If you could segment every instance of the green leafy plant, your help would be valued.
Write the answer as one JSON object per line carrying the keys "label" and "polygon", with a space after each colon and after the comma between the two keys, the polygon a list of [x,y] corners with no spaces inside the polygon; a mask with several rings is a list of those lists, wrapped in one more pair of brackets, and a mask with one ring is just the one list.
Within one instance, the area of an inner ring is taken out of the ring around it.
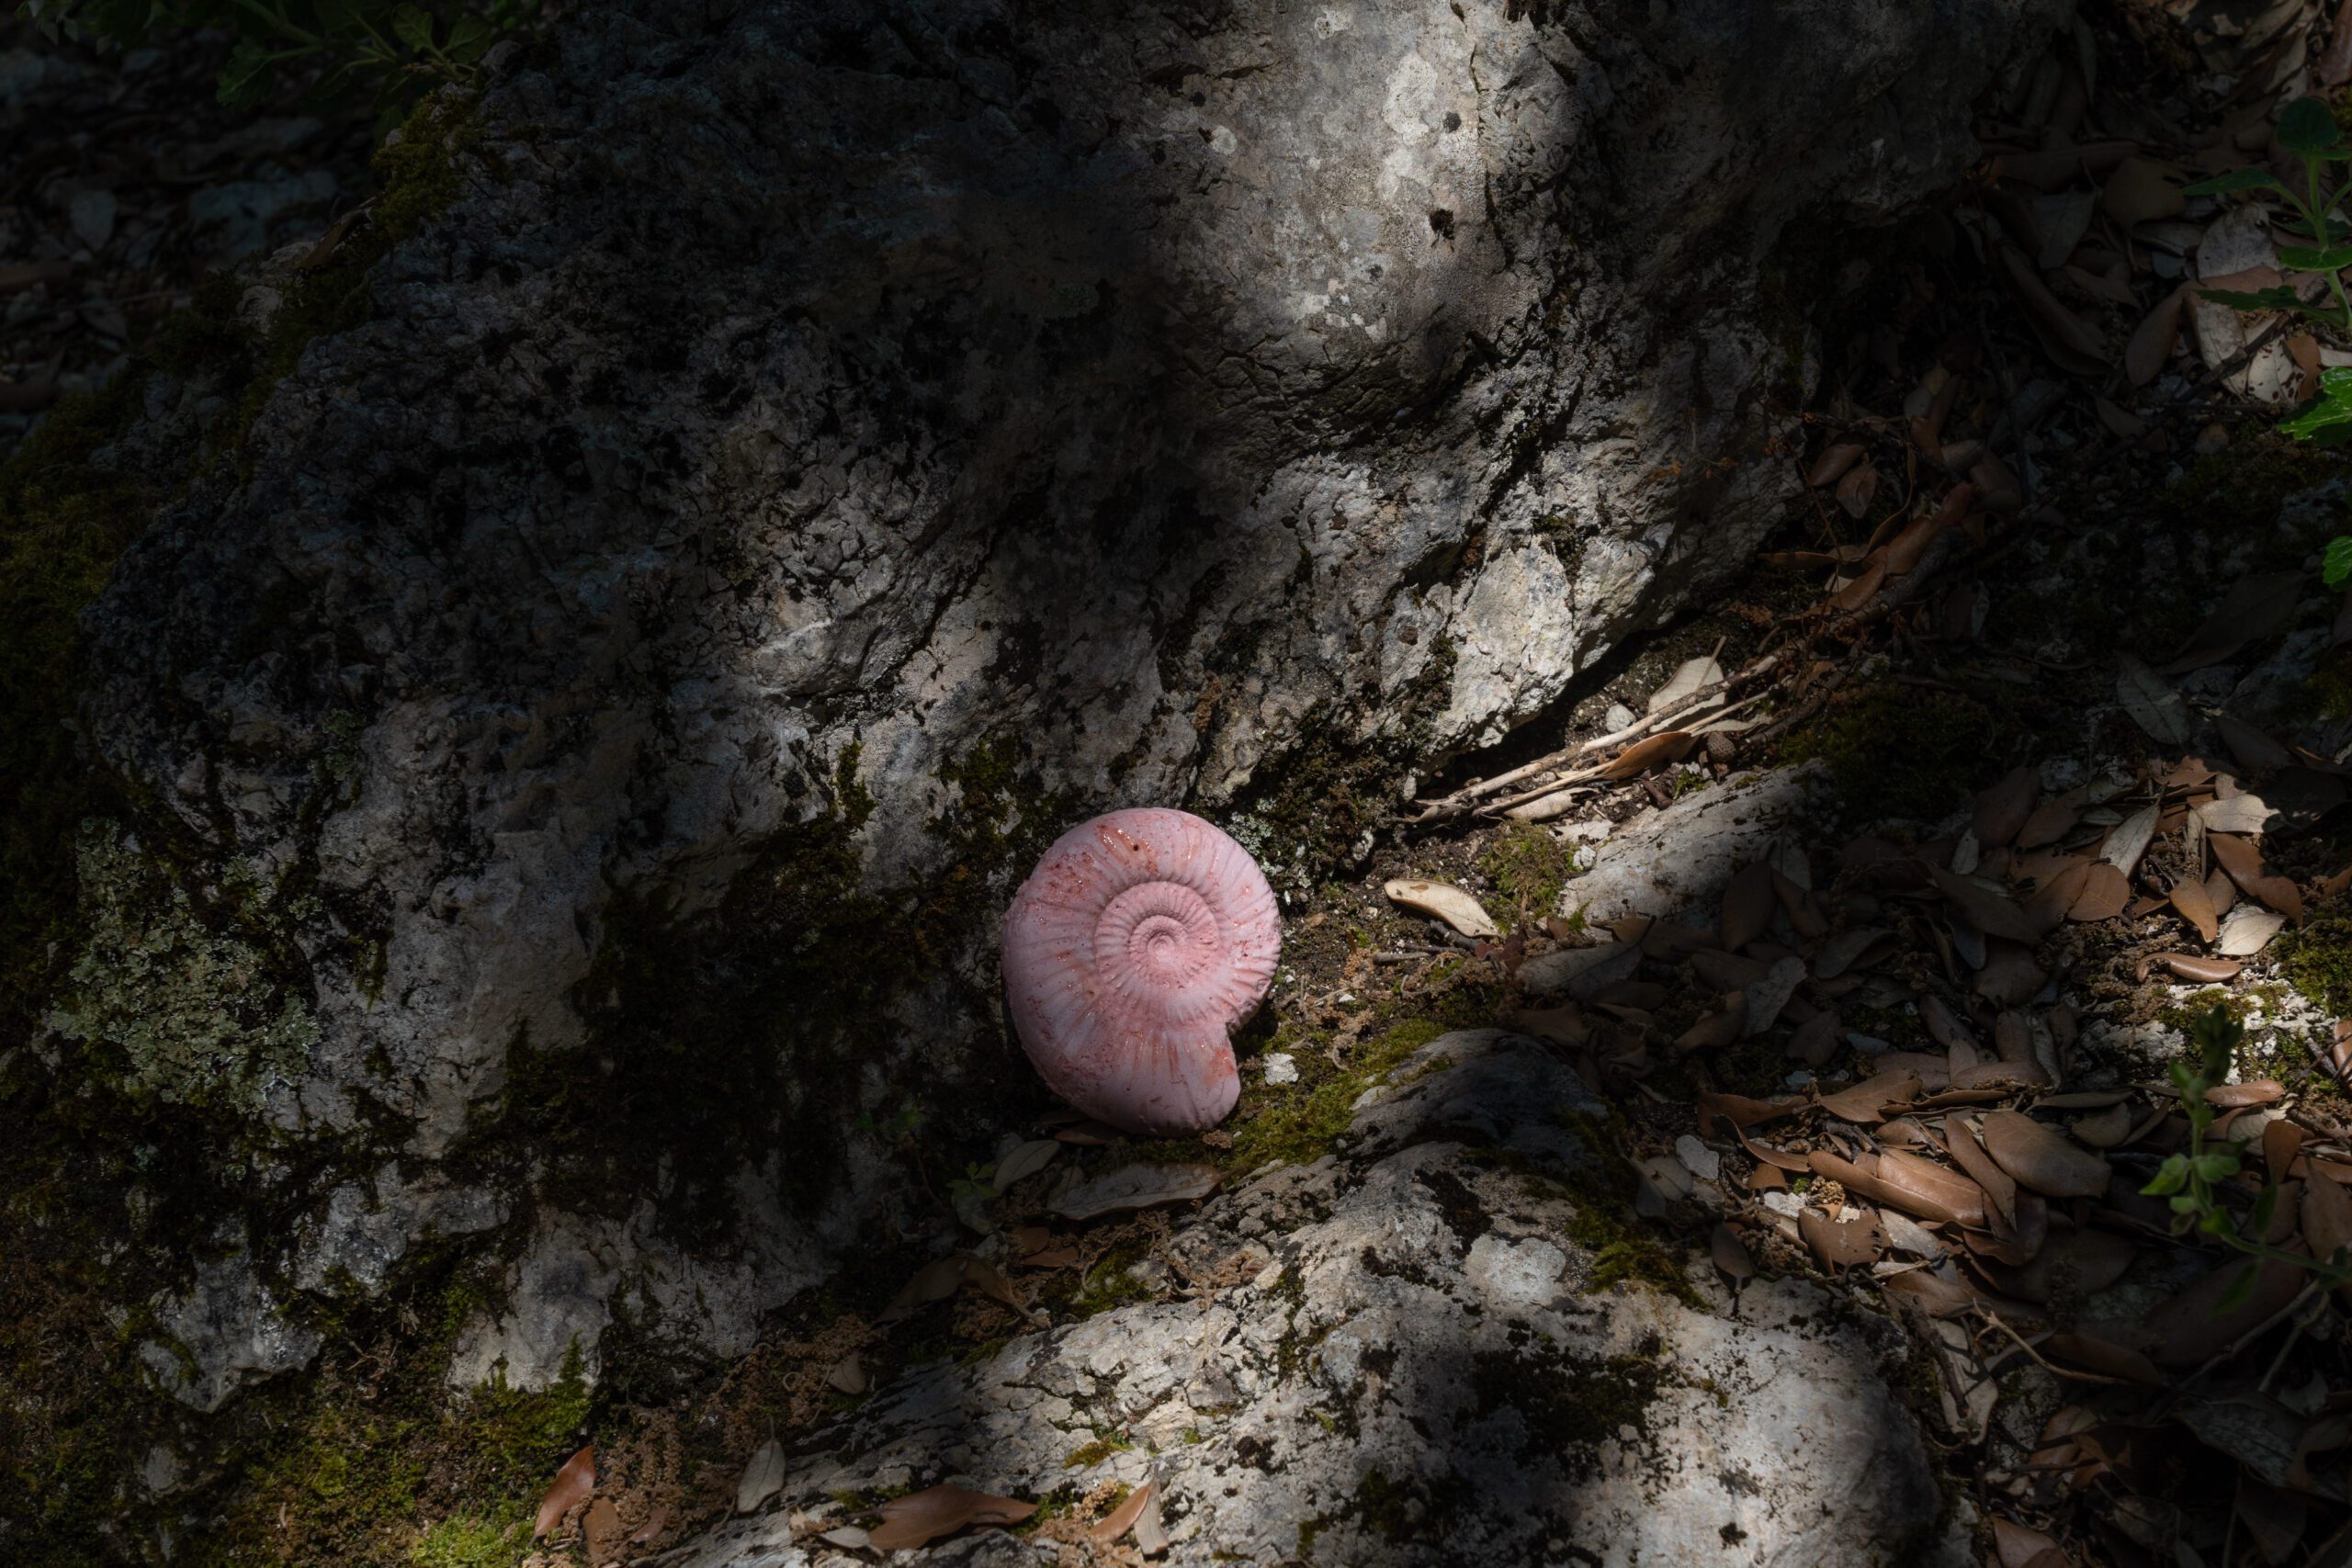
{"label": "green leafy plant", "polygon": [[2215,1115],[2206,1092],[2224,1082],[2245,1032],[2242,1025],[2220,1006],[2196,1018],[2190,1028],[2191,1052],[2170,1066],[2170,1078],[2179,1090],[2190,1132],[2188,1150],[2168,1156],[2142,1193],[2169,1198],[2174,1235],[2208,1236],[2251,1258],[2225,1292],[2217,1310],[2229,1311],[2251,1296],[2260,1261],[2282,1262],[2310,1270],[2330,1288],[2352,1281],[2352,1261],[2341,1247],[2325,1260],[2276,1247],[2262,1239],[2273,1220],[2278,1198],[2278,1183],[2267,1180],[2256,1198],[2244,1229],[2221,1194],[2239,1173],[2241,1154],[2234,1143],[2209,1145],[2206,1135]]}
{"label": "green leafy plant", "polygon": [[232,53],[217,82],[220,103],[234,108],[253,107],[277,84],[281,71],[318,69],[313,92],[328,99],[363,88],[372,91],[382,121],[396,124],[423,92],[446,81],[470,85],[484,55],[501,38],[536,35],[544,18],[545,0],[443,0],[438,5],[396,0],[21,0],[17,10],[53,39],[71,38],[102,47],[126,50],[164,42],[171,35],[200,28],[218,28],[232,37]]}
{"label": "green leafy plant", "polygon": [[[2352,439],[2352,367],[2337,367],[2322,371],[2316,395],[2277,426],[2290,437],[2324,447],[2338,446]],[[2352,581],[2352,536],[2338,536],[2331,539],[2324,550],[2322,567],[2324,581],[2332,590]]]}
{"label": "green leafy plant", "polygon": [[2300,191],[2265,168],[2246,167],[2185,186],[2185,197],[2272,189],[2284,197],[2296,214],[2290,225],[2309,244],[2282,247],[2278,254],[2282,267],[2324,276],[2335,301],[2332,309],[2305,302],[2292,286],[2284,284],[2253,291],[2203,290],[2204,298],[2244,310],[2284,310],[2352,332],[2352,307],[2338,273],[2352,263],[2352,224],[2333,215],[2352,188],[2351,181],[2324,195],[2327,164],[2352,160],[2352,152],[2326,103],[2314,96],[2294,100],[2281,114],[2276,134],[2279,147],[2301,160],[2304,188]]}

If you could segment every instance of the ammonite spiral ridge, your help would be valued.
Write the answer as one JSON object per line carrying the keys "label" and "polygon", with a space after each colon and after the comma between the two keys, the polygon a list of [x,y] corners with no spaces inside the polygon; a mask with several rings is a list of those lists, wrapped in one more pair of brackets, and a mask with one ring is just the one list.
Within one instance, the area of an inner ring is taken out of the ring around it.
{"label": "ammonite spiral ridge", "polygon": [[1279,919],[1272,889],[1247,851],[1213,825],[1181,810],[1137,808],[1111,813],[1073,829],[1054,844],[1019,891],[1005,920],[1003,959],[1011,1011],[1025,1049],[1050,1086],[1072,1104],[1110,1124],[1137,1133],[1173,1133],[1211,1127],[1231,1111],[1239,1089],[1228,1032],[1258,1008],[1272,982],[1280,946]]}

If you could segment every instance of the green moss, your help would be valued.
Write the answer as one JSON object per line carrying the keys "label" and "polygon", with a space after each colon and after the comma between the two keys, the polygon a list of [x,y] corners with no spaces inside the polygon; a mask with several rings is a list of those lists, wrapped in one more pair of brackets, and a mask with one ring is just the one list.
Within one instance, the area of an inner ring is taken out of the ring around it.
{"label": "green moss", "polygon": [[317,1562],[434,1568],[513,1563],[527,1542],[527,1520],[556,1469],[587,1437],[594,1407],[576,1340],[555,1383],[544,1391],[524,1392],[499,1382],[454,1394],[441,1383],[454,1324],[463,1321],[474,1288],[458,1287],[390,1372],[387,1384],[374,1400],[284,1395],[283,1419],[258,1454],[246,1455],[217,1527],[190,1544],[196,1568],[304,1568]]}
{"label": "green moss", "polygon": [[433,1526],[410,1551],[410,1568],[511,1568],[529,1548],[531,1517],[519,1505],[482,1514],[469,1514],[444,1520]]}
{"label": "green moss", "polygon": [[246,932],[260,896],[219,897],[203,910],[168,869],[139,850],[111,823],[91,825],[84,833],[80,852],[84,942],[68,976],[65,998],[49,1021],[58,1032],[98,1050],[133,1097],[197,1106],[254,1111],[269,1078],[296,1077],[304,1066],[317,1031],[307,1000],[276,974],[272,956]]}
{"label": "green moss", "polygon": [[1100,1463],[1119,1452],[1132,1450],[1136,1446],[1133,1442],[1114,1433],[1105,1433],[1073,1450],[1065,1461],[1065,1468],[1085,1468]]}
{"label": "green moss", "polygon": [[1479,865],[1512,914],[1510,923],[1516,926],[1551,914],[1558,908],[1564,888],[1576,871],[1573,848],[1539,825],[1531,823],[1507,824],[1480,856]]}
{"label": "green moss", "polygon": [[1789,761],[1819,760],[1825,763],[1849,813],[1865,821],[1892,818],[1931,821],[1957,804],[1973,782],[1990,776],[2003,754],[2001,728],[1985,705],[1960,694],[1925,691],[1889,683],[1870,687],[1828,710],[1818,721],[1788,739]]}
{"label": "green moss", "polygon": [[2352,1016],[2352,915],[2334,911],[2311,919],[2302,929],[2282,933],[2274,951],[2278,973],[2303,997],[2335,1018]]}
{"label": "green moss", "polygon": [[1577,1210],[1568,1226],[1568,1237],[1591,1258],[1587,1289],[1595,1292],[1623,1284],[1636,1284],[1657,1290],[1693,1308],[1704,1310],[1704,1303],[1690,1282],[1683,1260],[1643,1224],[1631,1206],[1635,1179],[1617,1129],[1587,1113],[1566,1110],[1561,1118],[1600,1158],[1594,1168],[1579,1173],[1576,1189],[1565,1194]]}
{"label": "green moss", "polygon": [[1391,1071],[1409,1055],[1448,1032],[1448,1024],[1430,1019],[1415,1019],[1395,1026],[1354,1049],[1348,1067],[1311,1086],[1301,1084],[1285,1096],[1280,1089],[1268,1091],[1273,1098],[1234,1128],[1233,1164],[1241,1168],[1252,1168],[1274,1159],[1302,1165],[1320,1157],[1351,1123],[1353,1104],[1368,1088],[1385,1082]]}
{"label": "green moss", "polygon": [[1067,1300],[1068,1310],[1082,1318],[1130,1302],[1151,1299],[1153,1289],[1129,1272],[1134,1265],[1143,1260],[1151,1250],[1148,1242],[1139,1240],[1114,1248],[1093,1265],[1077,1283]]}

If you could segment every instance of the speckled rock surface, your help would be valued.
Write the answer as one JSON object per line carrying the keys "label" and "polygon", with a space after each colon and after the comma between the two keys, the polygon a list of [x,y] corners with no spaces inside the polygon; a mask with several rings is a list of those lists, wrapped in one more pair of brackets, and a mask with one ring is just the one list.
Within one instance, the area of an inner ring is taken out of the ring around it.
{"label": "speckled rock surface", "polygon": [[[1884,222],[1973,158],[1966,106],[2059,9],[2051,0],[1551,5],[1514,18],[1502,5],[820,4],[611,5],[572,16],[551,56],[492,86],[458,140],[456,204],[378,267],[368,324],[312,344],[259,415],[242,461],[212,474],[133,547],[88,618],[87,738],[153,816],[119,839],[247,910],[252,989],[220,1005],[277,1009],[283,1046],[213,1096],[175,1068],[169,1092],[232,1103],[254,1139],[312,1151],[257,1165],[249,1300],[300,1301],[294,1254],[398,1258],[434,1205],[335,1197],[394,1155],[405,1187],[485,1186],[512,1268],[512,1314],[474,1325],[469,1364],[534,1379],[636,1290],[643,1301],[722,1301],[682,1338],[723,1348],[854,1236],[889,1231],[903,1179],[854,1127],[916,1096],[951,1097],[970,1122],[1016,1066],[991,1018],[990,919],[1025,844],[1104,806],[1190,803],[1243,834],[1310,742],[1416,767],[1506,734],[1615,642],[1736,571],[1792,481],[1766,448],[1806,375],[1806,334],[1761,280],[1786,242],[1816,257],[1838,231]],[[911,936],[870,909],[960,897]],[[810,969],[788,964],[842,919],[866,921]],[[662,1121],[684,1081],[728,1119]],[[624,1109],[584,1111],[550,1089],[568,1074]],[[1019,784],[978,807],[978,754]],[[303,1290],[370,1289],[349,1269]]]}
{"label": "speckled rock surface", "polygon": [[[1262,1174],[1179,1227],[1170,1245],[1195,1278],[1240,1280],[1014,1340],[977,1367],[940,1364],[880,1391],[838,1425],[789,1444],[786,1488],[765,1508],[661,1560],[670,1568],[782,1568],[857,1561],[815,1538],[849,1521],[835,1495],[955,1482],[1006,1495],[1034,1496],[1066,1482],[1159,1480],[1174,1562],[1521,1563],[1856,1568],[1940,1561],[1947,1523],[1919,1429],[1886,1387],[1900,1332],[1802,1281],[1758,1283],[1732,1303],[1700,1264],[1690,1278],[1709,1305],[1695,1309],[1643,1286],[1593,1287],[1593,1257],[1569,1239],[1578,1179],[1593,1160],[1563,1116],[1605,1113],[1565,1066],[1526,1038],[1482,1030],[1440,1037],[1408,1062],[1333,1156]],[[940,1544],[922,1562],[1052,1563],[1051,1547],[986,1536]],[[1081,1465],[1071,1456],[1106,1434],[1132,1445]]]}

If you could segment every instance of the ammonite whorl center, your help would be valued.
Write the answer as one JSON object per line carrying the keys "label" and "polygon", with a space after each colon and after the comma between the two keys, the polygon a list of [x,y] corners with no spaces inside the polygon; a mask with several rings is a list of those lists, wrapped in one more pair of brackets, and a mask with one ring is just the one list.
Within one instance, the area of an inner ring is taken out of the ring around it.
{"label": "ammonite whorl center", "polygon": [[1152,882],[1129,888],[1110,901],[1097,928],[1096,953],[1100,962],[1130,965],[1140,978],[1170,991],[1189,986],[1205,970],[1226,960],[1216,918],[1198,893],[1177,883]]}

